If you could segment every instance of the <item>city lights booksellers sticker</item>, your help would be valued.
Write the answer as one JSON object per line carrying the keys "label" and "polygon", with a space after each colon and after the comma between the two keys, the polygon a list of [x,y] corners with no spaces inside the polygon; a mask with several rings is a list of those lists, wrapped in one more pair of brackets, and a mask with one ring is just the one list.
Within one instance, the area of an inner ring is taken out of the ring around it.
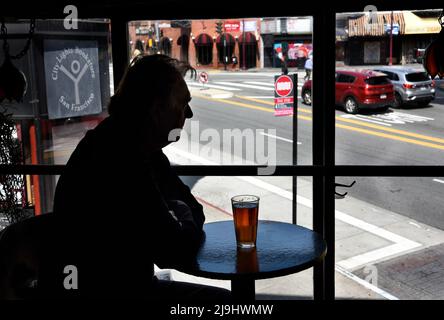
{"label": "city lights booksellers sticker", "polygon": [[98,46],[97,41],[53,40],[45,40],[44,45],[44,58],[48,115],[49,119],[55,119],[88,115],[101,113],[102,109],[100,85],[99,63],[98,56]]}
{"label": "city lights booksellers sticker", "polygon": [[294,94],[294,85],[292,77],[285,75],[281,75],[279,76],[275,76],[275,92],[274,105],[275,111],[274,116],[284,116],[293,114]]}

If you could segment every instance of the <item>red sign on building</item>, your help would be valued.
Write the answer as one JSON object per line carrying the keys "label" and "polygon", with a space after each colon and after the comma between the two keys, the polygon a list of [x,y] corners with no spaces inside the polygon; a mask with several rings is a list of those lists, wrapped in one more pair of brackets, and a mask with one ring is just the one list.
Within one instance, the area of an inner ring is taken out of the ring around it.
{"label": "red sign on building", "polygon": [[225,21],[224,26],[225,32],[239,32],[240,30],[240,21]]}

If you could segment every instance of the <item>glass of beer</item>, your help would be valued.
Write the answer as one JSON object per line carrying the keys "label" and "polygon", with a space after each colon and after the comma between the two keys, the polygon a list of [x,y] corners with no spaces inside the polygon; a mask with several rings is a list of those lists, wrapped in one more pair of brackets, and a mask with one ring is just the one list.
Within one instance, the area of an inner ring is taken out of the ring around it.
{"label": "glass of beer", "polygon": [[240,195],[234,196],[231,200],[232,204],[233,214],[235,230],[237,246],[243,249],[254,248],[256,245],[258,218],[259,201],[259,197],[252,195]]}

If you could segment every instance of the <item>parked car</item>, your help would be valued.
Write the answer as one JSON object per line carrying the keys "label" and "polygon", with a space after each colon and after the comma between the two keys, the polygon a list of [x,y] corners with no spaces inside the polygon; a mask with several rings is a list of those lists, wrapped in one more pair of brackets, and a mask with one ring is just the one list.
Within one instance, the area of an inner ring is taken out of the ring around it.
{"label": "parked car", "polygon": [[[388,77],[383,73],[367,70],[338,70],[336,73],[336,80],[335,84],[336,92],[335,99],[336,105],[343,106],[346,112],[354,114],[364,108],[372,108],[370,109],[382,108],[386,109],[394,104],[394,89],[392,84]],[[311,105],[311,90],[312,82],[309,80],[304,83],[301,92],[301,97],[304,104]]]}
{"label": "parked car", "polygon": [[395,93],[395,107],[401,107],[405,104],[414,104],[424,106],[428,105],[435,97],[435,87],[434,83],[428,74],[424,71],[405,67],[391,66],[384,66],[373,69],[376,71],[385,73],[394,85]]}

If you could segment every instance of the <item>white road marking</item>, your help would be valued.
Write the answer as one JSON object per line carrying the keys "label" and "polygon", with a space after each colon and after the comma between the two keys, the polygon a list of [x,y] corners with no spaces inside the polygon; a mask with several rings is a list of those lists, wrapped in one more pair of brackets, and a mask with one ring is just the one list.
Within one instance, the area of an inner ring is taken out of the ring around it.
{"label": "white road marking", "polygon": [[268,86],[272,88],[274,88],[274,83],[264,82],[248,81],[246,81],[243,83],[257,85]]}
{"label": "white road marking", "polygon": [[[275,135],[269,134],[263,132],[259,132],[259,134],[266,136],[272,137],[273,138],[277,140],[280,140],[285,141],[291,143],[293,143],[293,140],[281,137]],[[302,143],[298,141],[297,144],[299,145],[303,144]]]}
{"label": "white road marking", "polygon": [[439,179],[433,179],[434,182],[436,182],[444,184],[444,181]]}
{"label": "white road marking", "polygon": [[351,114],[347,114],[345,115],[341,115],[341,117],[349,119],[355,119],[368,122],[375,123],[381,125],[388,126],[392,126],[391,124],[380,121],[374,120],[372,120],[366,116],[356,115]]}
{"label": "white road marking", "polygon": [[388,113],[371,115],[352,115],[348,114],[340,116],[346,118],[358,119],[359,120],[378,124],[388,126],[392,126],[392,124],[402,124],[420,122],[434,121],[434,118],[430,118],[421,116],[413,115],[407,113],[397,112],[392,112]]}
{"label": "white road marking", "polygon": [[[275,86],[273,83],[258,82],[254,81],[253,81],[244,81],[244,83],[248,84],[259,85],[272,88],[273,90]],[[298,88],[302,88],[303,84],[299,83],[298,84]]]}
{"label": "white road marking", "polygon": [[272,96],[241,96],[247,98],[263,99],[273,99],[276,97]]}
{"label": "white road marking", "polygon": [[222,86],[209,84],[205,84],[203,87],[202,84],[195,83],[189,82],[187,82],[187,84],[188,86],[204,88],[206,87],[211,88],[224,90],[233,91],[241,91],[241,89],[229,87]]}
{"label": "white road marking", "polygon": [[259,90],[268,91],[268,92],[273,91],[273,88],[266,88],[261,86],[244,84],[240,83],[230,82],[218,81],[214,82],[214,83],[222,85],[233,86],[238,87],[255,89]]}
{"label": "white road marking", "polygon": [[396,297],[385,291],[366,281],[357,276],[345,269],[337,265],[336,264],[335,270],[350,279],[358,283],[367,288],[380,295],[389,300],[398,300],[400,299]]}

